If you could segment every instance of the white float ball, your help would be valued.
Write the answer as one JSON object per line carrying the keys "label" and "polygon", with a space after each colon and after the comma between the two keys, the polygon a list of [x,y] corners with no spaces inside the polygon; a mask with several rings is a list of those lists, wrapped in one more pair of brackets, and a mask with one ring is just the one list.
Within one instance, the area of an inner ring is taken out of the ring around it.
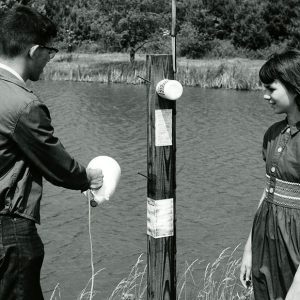
{"label": "white float ball", "polygon": [[117,161],[112,158],[108,156],[97,156],[90,161],[87,167],[91,169],[101,170],[103,175],[103,184],[101,188],[97,190],[91,190],[93,196],[93,200],[97,203],[91,204],[94,206],[103,202],[109,200],[114,193],[119,182],[121,174],[121,169]]}
{"label": "white float ball", "polygon": [[157,83],[156,90],[157,94],[161,97],[170,100],[176,100],[180,98],[183,92],[183,88],[180,82],[175,80],[163,79]]}

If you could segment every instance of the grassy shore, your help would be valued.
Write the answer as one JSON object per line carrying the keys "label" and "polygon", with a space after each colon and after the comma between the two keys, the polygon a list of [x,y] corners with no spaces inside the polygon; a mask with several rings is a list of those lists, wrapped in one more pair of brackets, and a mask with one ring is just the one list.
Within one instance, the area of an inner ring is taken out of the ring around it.
{"label": "grassy shore", "polygon": [[[66,53],[61,53],[56,56],[53,61],[46,66],[44,73],[44,80],[95,81],[105,83],[117,83],[140,84],[145,82],[138,76],[145,78],[146,70],[145,61],[147,55],[136,55],[136,60],[134,64],[129,63],[129,55],[120,53],[100,54]],[[237,58],[235,59],[214,59],[192,60],[184,58],[177,58],[177,72],[176,79],[181,82],[184,86],[197,86],[207,88],[222,88],[242,90],[253,90],[262,89],[258,77],[258,71],[264,61]]]}
{"label": "grassy shore", "polygon": [[[245,290],[242,286],[239,281],[240,257],[237,258],[237,247],[231,251],[229,248],[223,250],[219,256],[214,262],[207,264],[203,275],[203,268],[198,267],[204,263],[197,259],[190,263],[186,262],[184,270],[179,270],[179,275],[177,275],[177,300],[253,300],[252,288]],[[146,256],[142,254],[138,257],[137,261],[125,279],[124,277],[105,300],[143,300],[147,299],[147,271]],[[100,299],[100,292],[97,286],[91,290],[91,278],[76,300],[83,300]],[[51,296],[50,300],[63,300],[60,294],[59,284],[57,284]],[[96,272],[95,276],[103,270]]]}

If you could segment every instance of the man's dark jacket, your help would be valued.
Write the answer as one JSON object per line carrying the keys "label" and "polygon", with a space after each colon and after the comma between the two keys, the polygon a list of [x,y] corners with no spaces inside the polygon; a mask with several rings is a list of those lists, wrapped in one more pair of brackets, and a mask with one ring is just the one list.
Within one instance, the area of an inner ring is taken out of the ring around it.
{"label": "man's dark jacket", "polygon": [[87,190],[89,185],[85,169],[68,154],[58,139],[53,134],[53,128],[51,124],[51,119],[48,108],[27,88],[25,84],[12,74],[4,69],[0,69],[0,214],[16,214],[30,219],[40,224],[40,203],[42,195],[42,181],[43,177],[47,180],[55,185],[76,190]]}

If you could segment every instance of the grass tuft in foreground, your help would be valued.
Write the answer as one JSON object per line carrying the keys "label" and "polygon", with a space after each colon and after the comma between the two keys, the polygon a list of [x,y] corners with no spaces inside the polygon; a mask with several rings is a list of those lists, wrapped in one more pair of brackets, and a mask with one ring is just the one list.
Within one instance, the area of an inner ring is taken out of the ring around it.
{"label": "grass tuft in foreground", "polygon": [[[178,300],[193,300],[191,299],[200,300],[250,300],[252,296],[252,289],[245,290],[239,281],[240,259],[235,259],[235,254],[238,247],[228,254],[229,248],[225,249],[214,262],[207,265],[203,276],[200,276],[194,272],[196,266],[203,262],[196,260],[189,265],[186,262],[186,269],[178,283]],[[195,278],[196,276],[201,279],[197,280]]]}
{"label": "grass tuft in foreground", "polygon": [[127,277],[121,280],[108,299],[109,300],[137,300],[146,299],[146,291],[147,287],[146,283],[147,277],[147,266],[143,262],[141,254],[136,263],[132,268],[131,271]]}
{"label": "grass tuft in foreground", "polygon": [[[245,290],[239,281],[240,258],[236,258],[238,246],[231,253],[229,248],[223,250],[217,259],[212,263],[207,264],[204,273],[199,266],[202,265],[203,261],[195,260],[189,264],[186,262],[183,272],[179,272],[183,275],[178,275],[177,292],[177,300],[254,300],[252,290],[252,288]],[[147,266],[142,258],[144,254],[141,254],[127,277],[122,279],[106,300],[142,300],[147,299]],[[96,295],[100,293],[96,291],[88,291],[91,280],[90,279],[76,300],[84,300],[97,299]],[[58,283],[51,296],[50,300],[61,300]],[[93,275],[95,276],[104,269],[101,269]]]}

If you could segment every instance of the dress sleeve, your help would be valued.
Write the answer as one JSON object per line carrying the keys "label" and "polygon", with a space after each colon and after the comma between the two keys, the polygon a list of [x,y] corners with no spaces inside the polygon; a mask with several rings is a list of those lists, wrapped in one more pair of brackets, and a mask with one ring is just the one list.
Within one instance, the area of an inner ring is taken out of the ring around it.
{"label": "dress sleeve", "polygon": [[54,130],[51,124],[51,118],[48,108],[44,104],[37,100],[28,104],[21,113],[12,134],[13,139],[21,150],[29,163],[47,180],[53,184],[59,186],[66,188],[83,191],[89,189],[89,184],[85,168],[82,166],[73,158],[69,154],[64,148],[59,139],[53,135]]}

